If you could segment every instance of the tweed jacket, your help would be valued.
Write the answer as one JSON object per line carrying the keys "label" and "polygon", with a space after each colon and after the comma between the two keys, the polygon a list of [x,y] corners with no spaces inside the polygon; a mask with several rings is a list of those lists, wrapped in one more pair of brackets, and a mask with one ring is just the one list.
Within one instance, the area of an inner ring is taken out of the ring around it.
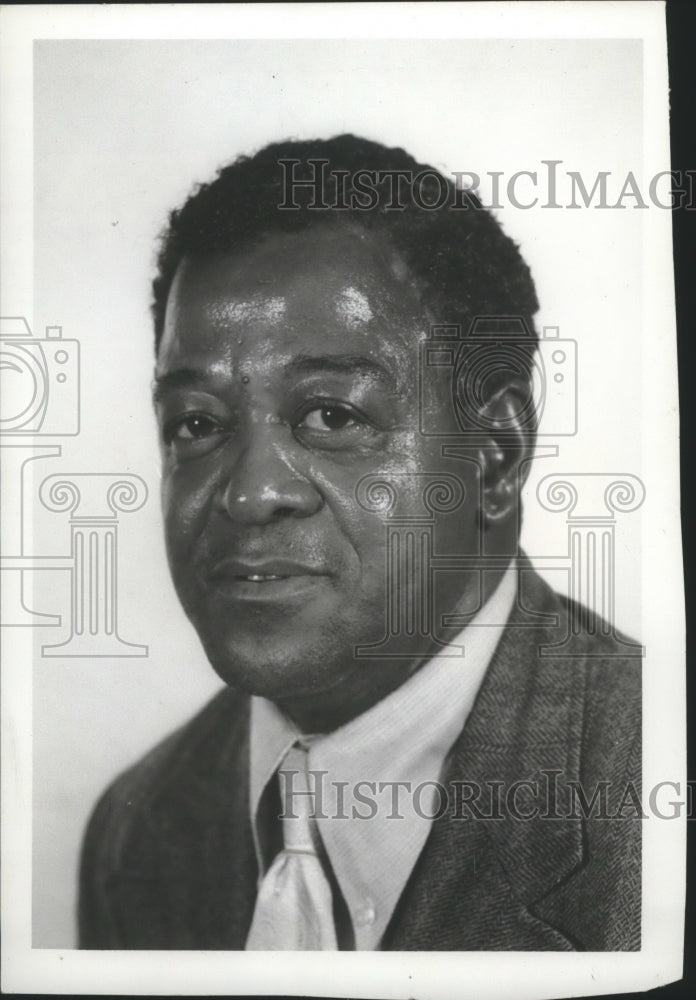
{"label": "tweed jacket", "polygon": [[[528,563],[522,563],[517,605],[492,660],[468,720],[454,746],[444,786],[448,789],[448,809],[436,820],[394,912],[380,947],[389,950],[634,950],[640,949],[641,830],[639,798],[641,759],[641,649],[613,633],[607,625],[551,590]],[[115,781],[97,804],[86,833],[81,861],[79,915],[80,947],[107,949],[243,949],[254,911],[258,873],[249,817],[249,699],[227,687],[188,723]]]}

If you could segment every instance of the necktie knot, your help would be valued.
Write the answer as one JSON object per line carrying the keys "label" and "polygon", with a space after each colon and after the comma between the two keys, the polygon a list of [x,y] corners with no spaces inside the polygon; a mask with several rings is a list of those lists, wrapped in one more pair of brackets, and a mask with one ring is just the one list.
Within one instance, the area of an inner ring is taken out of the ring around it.
{"label": "necktie knot", "polygon": [[289,750],[279,771],[282,810],[281,817],[284,846],[285,850],[315,854],[315,808],[314,793],[309,786],[309,776],[307,772],[307,751],[300,746],[295,745]]}

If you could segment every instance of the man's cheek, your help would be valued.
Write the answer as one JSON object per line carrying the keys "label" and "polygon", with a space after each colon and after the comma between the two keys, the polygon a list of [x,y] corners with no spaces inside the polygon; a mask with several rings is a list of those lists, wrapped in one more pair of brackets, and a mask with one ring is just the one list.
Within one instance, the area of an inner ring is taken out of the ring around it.
{"label": "man's cheek", "polygon": [[201,507],[191,495],[170,491],[163,498],[163,508],[166,548],[169,565],[178,591],[183,586],[193,586],[195,576],[196,554],[204,535],[204,520]]}
{"label": "man's cheek", "polygon": [[209,469],[201,462],[175,466],[165,472],[162,478],[162,508],[167,528],[185,535],[195,532],[197,526],[206,512],[210,509],[216,495],[217,483],[214,471]]}
{"label": "man's cheek", "polygon": [[357,553],[362,596],[369,601],[382,601],[387,587],[388,564],[387,559],[387,526],[382,518],[371,515],[362,510],[354,514],[351,525],[351,535],[355,539],[354,548]]}

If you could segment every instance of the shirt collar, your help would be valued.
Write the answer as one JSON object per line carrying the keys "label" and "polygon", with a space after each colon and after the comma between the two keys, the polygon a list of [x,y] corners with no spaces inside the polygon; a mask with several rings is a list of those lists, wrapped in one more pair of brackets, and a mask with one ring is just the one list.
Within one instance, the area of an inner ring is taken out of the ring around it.
{"label": "shirt collar", "polygon": [[[442,793],[437,790],[448,753],[463,728],[514,603],[517,572],[512,564],[488,602],[446,649],[436,655],[392,693],[364,713],[333,732],[313,739],[308,751],[308,769],[317,773],[314,780],[322,800],[316,799],[317,826],[353,921],[357,950],[376,949],[428,835],[433,814],[442,808]],[[250,803],[253,836],[261,872],[264,867],[255,822],[262,791],[280,765],[288,750],[303,734],[270,700],[253,696],[251,710]]]}

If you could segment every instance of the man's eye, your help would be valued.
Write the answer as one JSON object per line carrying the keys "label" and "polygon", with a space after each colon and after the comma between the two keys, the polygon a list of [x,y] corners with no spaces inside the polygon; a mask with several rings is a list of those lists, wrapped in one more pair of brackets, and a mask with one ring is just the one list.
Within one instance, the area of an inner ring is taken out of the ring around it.
{"label": "man's eye", "polygon": [[165,439],[168,444],[174,442],[189,442],[201,440],[219,432],[221,429],[219,424],[211,418],[202,414],[191,414],[170,424],[165,433]]}
{"label": "man's eye", "polygon": [[326,406],[309,411],[304,417],[299,426],[307,429],[319,431],[336,431],[357,425],[358,422],[350,411],[344,407],[338,406]]}

